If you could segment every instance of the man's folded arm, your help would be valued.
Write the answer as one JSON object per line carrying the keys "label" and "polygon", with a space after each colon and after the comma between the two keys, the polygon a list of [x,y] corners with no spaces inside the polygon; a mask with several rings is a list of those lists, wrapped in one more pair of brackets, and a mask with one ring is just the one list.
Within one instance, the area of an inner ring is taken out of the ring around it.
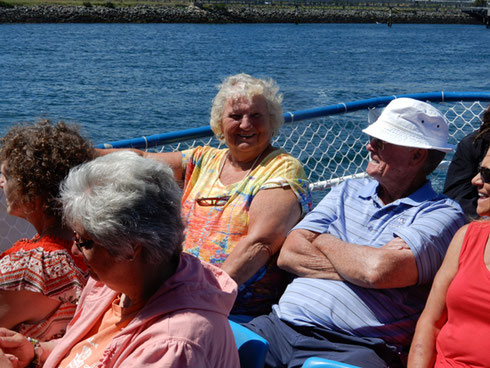
{"label": "man's folded arm", "polygon": [[370,246],[353,244],[341,240],[330,234],[321,234],[314,239],[313,244],[329,261],[341,278],[353,284],[367,288],[400,288],[415,285],[418,280],[418,270],[414,254],[402,238],[396,237],[382,247],[375,248]]}
{"label": "man's folded arm", "polygon": [[401,238],[397,237],[380,248],[375,248],[370,246],[348,243],[328,233],[322,234],[298,228],[290,233],[283,246],[278,261],[279,267],[301,277],[305,277],[348,281],[356,285],[368,288],[395,288],[416,285],[418,278],[418,271],[414,255],[408,246]]}
{"label": "man's folded arm", "polygon": [[327,255],[319,251],[313,244],[316,238],[321,235],[319,233],[303,229],[297,229],[290,232],[281,249],[277,263],[279,267],[298,276],[303,277],[327,279],[338,280],[342,280],[330,261]]}

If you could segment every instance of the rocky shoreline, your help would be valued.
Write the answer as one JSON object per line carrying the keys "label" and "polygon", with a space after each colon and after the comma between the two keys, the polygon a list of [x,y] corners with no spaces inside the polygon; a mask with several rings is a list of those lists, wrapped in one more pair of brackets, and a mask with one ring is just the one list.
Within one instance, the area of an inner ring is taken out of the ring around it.
{"label": "rocky shoreline", "polygon": [[[153,6],[141,5],[130,7],[113,7],[112,2],[106,6],[38,6],[28,7],[24,6],[0,7],[0,23],[388,23],[388,8],[342,9],[338,8],[316,7],[243,6],[238,5],[222,6],[203,5],[175,6]],[[392,23],[463,24],[481,24],[479,21],[462,12],[457,8],[421,8],[414,9],[393,8],[392,17]]]}

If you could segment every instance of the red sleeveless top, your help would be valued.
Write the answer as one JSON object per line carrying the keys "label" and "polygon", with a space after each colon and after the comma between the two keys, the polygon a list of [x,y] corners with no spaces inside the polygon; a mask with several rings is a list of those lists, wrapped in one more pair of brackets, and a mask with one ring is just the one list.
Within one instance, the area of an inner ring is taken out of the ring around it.
{"label": "red sleeveless top", "polygon": [[455,277],[449,286],[446,298],[446,302],[448,313],[448,320],[439,333],[436,343],[437,355],[435,367],[490,367],[490,271],[484,263],[484,251],[490,232],[490,221],[478,221],[470,224],[465,235],[459,259],[459,268]]}

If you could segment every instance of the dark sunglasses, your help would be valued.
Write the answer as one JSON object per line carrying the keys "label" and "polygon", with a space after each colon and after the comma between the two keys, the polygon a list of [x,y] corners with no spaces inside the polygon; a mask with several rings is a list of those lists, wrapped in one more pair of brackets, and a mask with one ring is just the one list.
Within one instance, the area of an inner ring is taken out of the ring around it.
{"label": "dark sunglasses", "polygon": [[479,168],[479,173],[483,182],[486,183],[490,183],[490,168],[485,167],[481,166]]}
{"label": "dark sunglasses", "polygon": [[231,197],[229,196],[224,196],[220,197],[204,197],[196,199],[197,204],[204,207],[208,206],[223,206],[228,202]]}
{"label": "dark sunglasses", "polygon": [[380,139],[373,137],[371,137],[370,143],[372,147],[379,151],[383,151],[385,147],[385,144],[386,142]]}
{"label": "dark sunglasses", "polygon": [[94,246],[94,242],[95,241],[91,240],[82,241],[80,235],[74,231],[74,235],[73,239],[75,244],[80,252],[82,252],[82,248],[89,249],[90,249]]}

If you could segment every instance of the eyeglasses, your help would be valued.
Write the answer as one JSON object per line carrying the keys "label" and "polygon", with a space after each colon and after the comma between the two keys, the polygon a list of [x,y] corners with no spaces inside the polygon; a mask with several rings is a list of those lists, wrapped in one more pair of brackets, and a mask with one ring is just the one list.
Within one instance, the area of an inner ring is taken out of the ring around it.
{"label": "eyeglasses", "polygon": [[94,246],[94,242],[95,241],[91,240],[82,241],[80,235],[76,232],[74,230],[74,235],[73,239],[75,244],[80,252],[82,252],[82,248],[89,249],[90,249]]}
{"label": "eyeglasses", "polygon": [[379,151],[383,151],[385,147],[385,144],[386,142],[380,139],[373,137],[371,137],[370,143],[372,147],[373,147]]}
{"label": "eyeglasses", "polygon": [[215,206],[223,206],[228,202],[231,197],[229,196],[224,196],[220,197],[204,197],[196,199],[197,204],[204,207]]}
{"label": "eyeglasses", "polygon": [[481,166],[479,168],[479,173],[481,177],[481,180],[485,183],[490,183],[490,168],[485,167]]}

